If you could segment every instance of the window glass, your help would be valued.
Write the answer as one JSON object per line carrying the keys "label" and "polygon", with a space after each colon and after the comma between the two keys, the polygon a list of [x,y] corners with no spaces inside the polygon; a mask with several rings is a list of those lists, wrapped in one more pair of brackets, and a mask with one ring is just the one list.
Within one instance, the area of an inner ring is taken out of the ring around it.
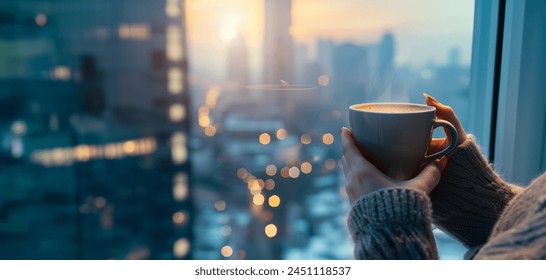
{"label": "window glass", "polygon": [[[352,259],[352,245],[344,220],[349,207],[343,187],[345,181],[339,162],[341,156],[340,127],[348,126],[347,107],[353,103],[377,101],[423,102],[423,91],[454,107],[466,128],[473,123],[470,102],[469,83],[474,1],[433,0],[406,1],[300,0],[133,0],[129,1],[21,0],[0,0],[0,253],[2,259]],[[439,230],[435,233],[442,258],[462,258],[465,249]]]}
{"label": "window glass", "polygon": [[[192,124],[191,146],[197,216],[194,229],[196,237],[194,252],[196,258],[229,259],[342,259],[352,258],[352,244],[347,232],[344,219],[349,207],[343,187],[345,178],[338,163],[341,156],[340,127],[348,126],[347,111],[349,104],[378,101],[390,101],[423,103],[422,92],[427,92],[455,109],[465,127],[471,123],[469,91],[474,1],[358,1],[286,0],[244,1],[187,0],[192,102],[192,117],[196,119]],[[443,233],[435,230],[441,258],[463,258],[464,248]]]}

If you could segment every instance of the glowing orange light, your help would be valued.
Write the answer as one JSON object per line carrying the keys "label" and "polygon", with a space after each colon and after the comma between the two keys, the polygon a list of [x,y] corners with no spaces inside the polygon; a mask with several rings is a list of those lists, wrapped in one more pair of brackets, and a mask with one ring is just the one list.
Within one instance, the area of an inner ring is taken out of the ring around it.
{"label": "glowing orange light", "polygon": [[203,106],[199,108],[198,112],[199,116],[206,115],[210,114],[209,113],[209,108],[205,106]]}
{"label": "glowing orange light", "polygon": [[87,161],[89,160],[91,155],[89,146],[87,145],[78,145],[74,150],[74,156],[76,160],[81,161]]}
{"label": "glowing orange light", "polygon": [[301,143],[305,145],[310,144],[311,142],[311,136],[307,134],[303,134],[300,138]]}
{"label": "glowing orange light", "polygon": [[252,179],[248,181],[247,185],[249,190],[252,195],[256,195],[260,193],[262,188],[261,187],[259,181],[255,179]]}
{"label": "glowing orange light", "polygon": [[277,169],[275,165],[271,164],[266,167],[266,174],[269,176],[273,176],[277,173]]}
{"label": "glowing orange light", "polygon": [[54,79],[61,80],[69,80],[72,74],[71,73],[71,69],[66,66],[56,66],[53,70],[52,75]]}
{"label": "glowing orange light", "polygon": [[168,89],[169,93],[176,95],[181,93],[183,89],[183,74],[182,70],[176,67],[174,67],[169,69],[167,75],[168,73],[167,79],[168,77]]}
{"label": "glowing orange light", "polygon": [[311,173],[312,169],[312,164],[308,162],[303,162],[301,165],[301,172],[305,174],[307,174]]}
{"label": "glowing orange light", "polygon": [[233,249],[229,246],[226,245],[221,248],[221,252],[222,256],[226,257],[226,258],[231,256],[233,253]]}
{"label": "glowing orange light", "polygon": [[298,178],[300,174],[300,171],[297,166],[296,168],[295,166],[290,168],[289,169],[289,177],[294,178]]}
{"label": "glowing orange light", "polygon": [[269,134],[267,133],[262,133],[259,137],[259,142],[264,145],[266,145],[270,143],[271,138]]}
{"label": "glowing orange light", "polygon": [[204,131],[205,135],[209,137],[213,137],[216,133],[217,131],[215,126],[214,125],[211,125],[206,127],[205,126]]}
{"label": "glowing orange light", "polygon": [[248,173],[246,169],[244,168],[239,168],[237,171],[237,176],[241,179],[243,179],[247,177],[248,175]]}
{"label": "glowing orange light", "polygon": [[176,61],[176,62],[181,60],[183,56],[183,52],[181,44],[182,40],[182,34],[179,27],[171,25],[167,27],[166,42],[166,54],[167,58],[171,61]]}
{"label": "glowing orange light", "polygon": [[178,0],[168,0],[167,3],[165,10],[166,14],[170,17],[175,17],[179,15],[180,14],[180,10]]}
{"label": "glowing orange light", "polygon": [[210,125],[211,121],[209,117],[207,116],[209,115],[202,115],[201,117],[200,115],[198,121],[200,126],[204,128]]}
{"label": "glowing orange light", "polygon": [[185,238],[181,238],[181,239],[176,240],[174,244],[173,250],[174,256],[180,258],[185,256],[189,253],[190,249],[190,244],[189,240]]}
{"label": "glowing orange light", "polygon": [[267,237],[272,238],[277,235],[277,227],[273,224],[268,224],[265,228],[264,230]]}
{"label": "glowing orange light", "polygon": [[276,130],[276,137],[280,140],[282,140],[286,138],[287,134],[287,130],[283,128]]}
{"label": "glowing orange light", "polygon": [[323,143],[327,145],[331,145],[334,141],[334,137],[331,133],[327,133],[323,135],[322,138]]}
{"label": "glowing orange light", "polygon": [[136,145],[135,141],[128,141],[124,143],[123,143],[122,147],[123,151],[130,154],[134,153],[136,149]]}
{"label": "glowing orange light", "polygon": [[267,190],[273,190],[275,188],[275,184],[274,180],[270,179],[268,179],[265,181],[264,188]]}
{"label": "glowing orange light", "polygon": [[46,15],[42,14],[38,14],[37,16],[36,14],[35,21],[38,26],[43,26],[47,23],[47,19]]}
{"label": "glowing orange light", "polygon": [[271,207],[277,207],[279,206],[281,201],[279,196],[275,195],[271,195],[273,196],[269,197],[268,202]]}
{"label": "glowing orange light", "polygon": [[283,167],[281,170],[281,176],[284,178],[288,178],[289,176],[289,167]]}
{"label": "glowing orange light", "polygon": [[254,204],[260,206],[258,205],[263,205],[264,201],[265,201],[265,197],[261,194],[257,194],[253,196],[253,202]]}
{"label": "glowing orange light", "polygon": [[186,217],[184,213],[181,212],[177,212],[173,214],[172,219],[175,224],[182,224],[186,219]]}
{"label": "glowing orange light", "polygon": [[183,106],[182,104],[174,104],[170,106],[169,111],[169,119],[174,122],[178,122],[181,121],[186,118],[186,110]]}

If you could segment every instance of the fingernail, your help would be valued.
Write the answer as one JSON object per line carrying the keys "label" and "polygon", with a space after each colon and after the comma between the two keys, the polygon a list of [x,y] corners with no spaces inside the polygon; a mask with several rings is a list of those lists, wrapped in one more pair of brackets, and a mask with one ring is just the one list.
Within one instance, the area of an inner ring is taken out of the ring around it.
{"label": "fingernail", "polygon": [[426,98],[427,99],[432,102],[436,104],[440,104],[439,103],[435,98],[430,95],[426,93],[423,93],[423,94]]}
{"label": "fingernail", "polygon": [[350,132],[350,129],[346,127],[343,126],[341,129],[342,134],[346,133],[344,134],[346,134]]}
{"label": "fingernail", "polygon": [[444,157],[439,158],[434,161],[440,168],[442,172],[445,171],[447,165],[447,161],[448,161],[447,157],[444,156]]}

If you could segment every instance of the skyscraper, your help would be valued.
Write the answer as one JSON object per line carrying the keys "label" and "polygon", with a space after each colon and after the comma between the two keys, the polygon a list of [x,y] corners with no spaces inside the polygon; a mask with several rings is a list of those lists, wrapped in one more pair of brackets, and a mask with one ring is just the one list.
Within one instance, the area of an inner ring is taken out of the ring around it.
{"label": "skyscraper", "polygon": [[290,33],[290,28],[292,24],[292,0],[265,0],[265,19],[264,42],[264,54],[263,67],[264,83],[279,83],[283,80],[289,83],[293,83],[294,77],[293,40]]}
{"label": "skyscraper", "polygon": [[374,89],[373,95],[378,96],[385,94],[391,94],[390,89],[393,83],[394,65],[395,47],[395,43],[394,34],[387,32],[383,36],[378,46],[378,59],[377,70],[376,85]]}
{"label": "skyscraper", "polygon": [[31,259],[190,259],[192,207],[190,203],[188,152],[186,143],[188,97],[184,13],[184,0],[155,1],[151,0],[119,1],[17,0],[0,2],[0,16],[11,15],[0,22],[0,29],[8,35],[0,39],[7,47],[2,57],[8,57],[8,67],[0,69],[0,105],[10,108],[0,124],[14,127],[11,131],[0,130],[0,138],[14,139],[11,155],[0,149],[0,161],[5,168],[0,173],[0,182],[10,182],[8,201],[0,203],[0,245],[3,249],[0,258]]}
{"label": "skyscraper", "polygon": [[237,34],[229,43],[227,57],[227,78],[229,82],[234,84],[239,88],[248,84],[248,71],[249,67],[248,60],[248,53],[247,48],[244,37],[240,34]]}

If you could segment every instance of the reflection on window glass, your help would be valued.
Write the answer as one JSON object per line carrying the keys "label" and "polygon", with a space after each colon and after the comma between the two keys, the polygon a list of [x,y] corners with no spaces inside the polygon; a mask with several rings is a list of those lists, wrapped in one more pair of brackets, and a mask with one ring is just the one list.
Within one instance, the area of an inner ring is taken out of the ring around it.
{"label": "reflection on window glass", "polygon": [[[195,118],[190,139],[192,170],[194,186],[193,199],[196,205],[194,257],[202,259],[352,259],[352,244],[345,227],[344,217],[349,207],[343,187],[344,179],[339,163],[341,148],[339,136],[340,128],[348,125],[347,109],[350,104],[376,101],[423,102],[422,92],[426,92],[455,108],[464,125],[469,124],[469,81],[474,1],[416,1],[236,0],[229,1],[207,0],[187,0],[188,40],[190,55],[190,83],[193,101],[190,115]],[[464,248],[443,233],[436,231],[441,258],[463,258]]]}

